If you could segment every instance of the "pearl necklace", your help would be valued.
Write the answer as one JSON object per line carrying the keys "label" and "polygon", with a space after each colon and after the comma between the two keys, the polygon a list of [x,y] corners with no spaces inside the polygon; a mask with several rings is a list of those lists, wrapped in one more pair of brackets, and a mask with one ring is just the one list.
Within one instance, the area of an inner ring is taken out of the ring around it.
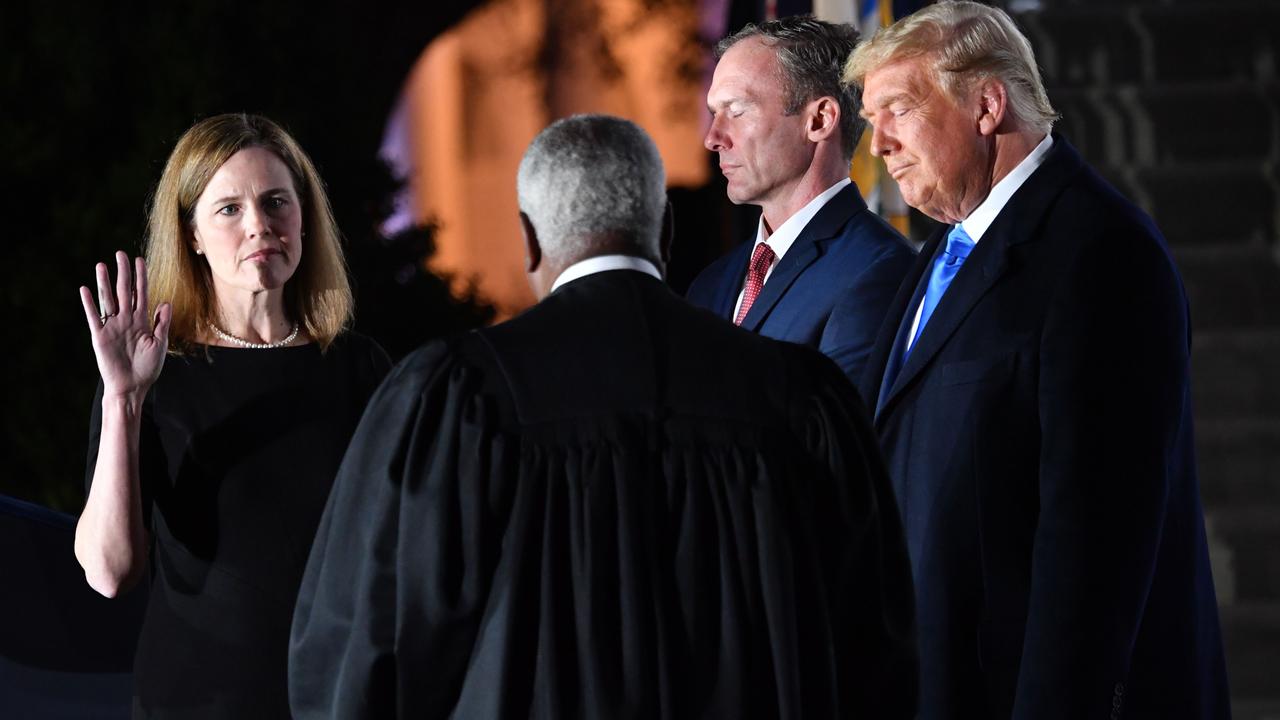
{"label": "pearl necklace", "polygon": [[222,340],[244,348],[255,349],[271,349],[286,346],[295,340],[299,333],[300,325],[295,322],[289,335],[282,339],[271,343],[257,343],[251,342],[226,332],[219,328],[216,324],[210,323],[210,327],[215,334]]}

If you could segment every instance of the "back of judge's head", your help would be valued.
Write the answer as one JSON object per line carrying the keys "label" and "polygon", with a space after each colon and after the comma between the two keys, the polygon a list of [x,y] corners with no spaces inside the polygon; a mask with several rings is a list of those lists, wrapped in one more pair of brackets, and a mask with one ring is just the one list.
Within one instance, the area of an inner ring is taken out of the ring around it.
{"label": "back of judge's head", "polygon": [[1058,115],[1048,100],[1030,43],[1005,11],[981,3],[958,0],[932,4],[880,30],[868,41],[858,46],[846,66],[843,77],[845,83],[858,87],[864,86],[867,75],[884,66],[903,60],[925,58],[936,85],[954,99],[962,97],[975,82],[991,79],[999,80],[1007,92],[1010,113],[1019,128],[1049,133]]}
{"label": "back of judge's head", "polygon": [[657,262],[661,260],[660,240],[666,203],[664,167],[655,144],[643,130],[628,120],[604,115],[578,115],[556,121],[536,136],[523,156],[517,175],[518,204],[534,230],[544,259],[560,263],[573,262],[599,253],[607,246],[611,252],[628,252]]}

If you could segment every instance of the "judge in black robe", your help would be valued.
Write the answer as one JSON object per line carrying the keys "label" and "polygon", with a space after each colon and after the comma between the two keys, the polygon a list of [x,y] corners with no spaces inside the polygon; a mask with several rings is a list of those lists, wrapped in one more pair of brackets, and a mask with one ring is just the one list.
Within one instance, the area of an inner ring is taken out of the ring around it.
{"label": "judge in black robe", "polygon": [[[761,338],[684,302],[658,279],[668,242],[659,240],[664,201],[661,162],[644,132],[620,119],[583,115],[554,124],[535,140],[521,165],[520,192],[532,284],[543,301],[513,321],[419,349],[397,367],[372,400],[339,473],[309,562],[294,620],[290,672],[291,703],[298,718],[469,718],[912,717],[916,677],[909,570],[891,490],[856,392],[832,361],[810,349]],[[602,218],[574,214],[600,211],[601,197],[612,202]]]}

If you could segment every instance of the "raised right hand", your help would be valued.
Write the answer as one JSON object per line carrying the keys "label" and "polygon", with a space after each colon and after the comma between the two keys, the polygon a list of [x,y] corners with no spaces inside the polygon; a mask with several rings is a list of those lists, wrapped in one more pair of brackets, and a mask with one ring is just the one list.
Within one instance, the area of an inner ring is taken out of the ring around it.
{"label": "raised right hand", "polygon": [[80,293],[90,331],[97,364],[104,384],[104,398],[127,396],[139,402],[159,375],[164,363],[171,317],[171,306],[166,302],[157,309],[154,324],[148,316],[148,300],[145,261],[140,257],[135,259],[136,284],[127,253],[117,252],[116,257],[118,271],[113,294],[108,271],[104,263],[98,263],[95,269],[101,312],[94,302],[91,289],[80,286]]}

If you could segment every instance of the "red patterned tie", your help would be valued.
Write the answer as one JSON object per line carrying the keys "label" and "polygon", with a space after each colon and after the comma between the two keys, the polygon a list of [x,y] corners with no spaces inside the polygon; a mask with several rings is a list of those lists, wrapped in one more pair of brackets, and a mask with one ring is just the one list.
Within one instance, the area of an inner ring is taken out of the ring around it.
{"label": "red patterned tie", "polygon": [[734,321],[736,325],[741,325],[762,288],[768,271],[776,257],[771,248],[766,243],[762,242],[756,245],[750,262],[741,305],[738,313]]}

